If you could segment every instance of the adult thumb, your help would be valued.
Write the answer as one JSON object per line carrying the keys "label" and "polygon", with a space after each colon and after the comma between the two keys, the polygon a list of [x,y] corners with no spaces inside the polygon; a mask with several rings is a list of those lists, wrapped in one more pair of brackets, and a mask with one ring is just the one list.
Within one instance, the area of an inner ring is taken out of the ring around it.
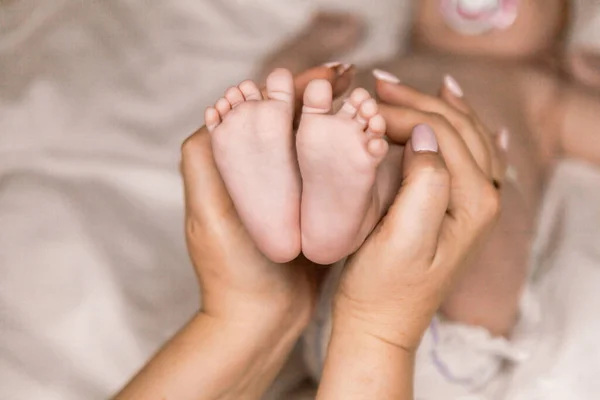
{"label": "adult thumb", "polygon": [[439,237],[448,208],[450,196],[450,176],[439,150],[435,134],[428,125],[419,125],[414,128],[411,138],[405,148],[403,172],[403,183],[398,195],[388,213],[382,228],[390,235],[387,239],[401,252],[400,256],[404,259],[431,259],[435,254]]}

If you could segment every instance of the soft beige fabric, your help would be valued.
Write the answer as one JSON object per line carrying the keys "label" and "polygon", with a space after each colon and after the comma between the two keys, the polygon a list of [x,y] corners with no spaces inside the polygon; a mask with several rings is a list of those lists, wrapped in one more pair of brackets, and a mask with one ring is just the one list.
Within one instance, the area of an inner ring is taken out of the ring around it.
{"label": "soft beige fabric", "polygon": [[[304,0],[184,0],[153,1],[137,0],[0,0],[0,400],[64,400],[103,399],[120,387],[168,337],[197,310],[198,297],[182,234],[182,190],[178,172],[179,146],[183,139],[203,123],[203,109],[228,86],[252,75],[260,60],[308,21],[320,2]],[[365,11],[385,27],[398,22],[398,14],[380,11],[394,1],[407,4],[404,0],[371,1]],[[302,378],[301,368],[292,365],[276,389],[279,394]],[[372,50],[384,58],[396,50],[395,40],[387,40]],[[386,36],[395,29],[377,27],[370,35]],[[364,0],[351,0],[348,5],[360,10]],[[362,47],[363,59],[369,49]]]}
{"label": "soft beige fabric", "polygon": [[[158,2],[139,0],[6,0],[0,1],[0,400],[74,400],[107,398],[197,309],[198,297],[183,242],[181,185],[177,169],[180,141],[202,123],[202,110],[229,85],[250,76],[260,59],[308,21],[311,11],[319,4],[305,0],[174,0]],[[544,213],[544,231],[552,242],[541,265],[549,268],[534,285],[536,295],[543,301],[548,330],[531,360],[516,373],[512,400],[594,399],[589,393],[600,393],[594,372],[600,369],[596,342],[598,294],[600,174],[588,168],[571,164],[561,168],[549,195],[549,207]],[[396,44],[386,38],[397,29],[376,27],[377,23],[402,25],[392,10],[402,10],[408,0],[349,1],[336,3],[368,13],[372,28],[367,44],[350,58],[365,59],[370,48],[378,59],[394,53]],[[285,391],[303,380],[303,370],[295,357],[275,389],[275,398],[292,399]]]}
{"label": "soft beige fabric", "polygon": [[589,50],[600,51],[600,1],[596,0],[571,0],[573,19],[568,35],[568,45],[572,48],[583,48]]}

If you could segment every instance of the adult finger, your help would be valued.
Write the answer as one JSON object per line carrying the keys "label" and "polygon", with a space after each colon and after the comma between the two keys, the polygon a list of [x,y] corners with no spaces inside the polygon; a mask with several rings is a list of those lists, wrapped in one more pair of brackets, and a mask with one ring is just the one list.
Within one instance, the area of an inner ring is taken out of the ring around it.
{"label": "adult finger", "polygon": [[[377,87],[377,91],[380,101],[394,105],[409,107],[428,112],[442,115],[453,125],[463,138],[481,169],[486,175],[491,176],[492,167],[490,147],[486,142],[490,138],[485,138],[484,132],[480,131],[471,115],[467,114],[452,106],[442,98],[428,95],[421,92],[409,86],[401,84],[392,84],[378,79]],[[454,89],[458,93],[459,89]]]}
{"label": "adult finger", "polygon": [[388,128],[387,134],[391,141],[402,141],[411,135],[415,126],[425,124],[433,130],[439,145],[440,151],[443,156],[451,176],[450,213],[449,215],[455,224],[468,227],[472,225],[473,217],[486,210],[490,203],[494,203],[498,194],[491,181],[480,169],[464,141],[453,126],[441,115],[398,106],[389,106],[382,104],[380,108],[380,112],[386,120]]}
{"label": "adult finger", "polygon": [[[219,173],[213,158],[210,136],[205,126],[204,126],[184,141],[181,150],[181,171],[184,181],[186,204],[187,210],[204,223],[210,223],[211,219],[222,218],[227,219],[227,215],[233,210],[233,204]],[[195,202],[189,202],[193,198]]]}
{"label": "adult finger", "polygon": [[465,176],[478,176],[483,173],[476,163],[472,154],[465,142],[453,126],[441,115],[434,113],[430,113],[406,107],[381,104],[379,106],[380,112],[386,120],[387,128],[386,134],[391,141],[399,144],[403,144],[407,143],[411,136],[415,127],[419,125],[425,124],[432,128],[435,133],[441,151],[452,175],[458,178]]}
{"label": "adult finger", "polygon": [[209,263],[218,263],[218,265],[242,265],[249,257],[261,256],[249,237],[240,220],[213,158],[210,136],[206,128],[202,127],[185,141],[182,147],[181,171],[184,181],[184,187],[186,210],[186,238],[192,260],[196,267],[200,268]]}
{"label": "adult finger", "polygon": [[377,232],[385,240],[390,242],[390,247],[398,251],[398,258],[413,260],[423,260],[430,261],[435,255],[440,231],[449,206],[451,182],[449,173],[443,159],[439,153],[439,148],[435,135],[431,129],[424,125],[418,125],[413,131],[412,137],[405,149],[403,172],[403,182],[399,193]]}
{"label": "adult finger", "polygon": [[303,97],[299,96],[304,94],[306,88],[311,81],[318,78],[319,74],[323,71],[324,68],[329,70],[325,79],[329,81],[332,85],[334,99],[346,92],[350,86],[355,73],[355,66],[348,64],[342,64],[337,62],[311,69],[295,77],[295,91],[296,95],[295,110],[294,128],[297,129],[302,114],[301,109],[303,105]]}
{"label": "adult finger", "polygon": [[468,116],[476,128],[480,133],[490,155],[491,167],[491,175],[494,181],[499,182],[503,182],[506,168],[504,160],[504,152],[500,151],[495,142],[495,137],[481,121],[464,96],[464,92],[458,82],[451,75],[446,75],[442,86],[439,93],[440,98],[446,101],[451,106]]}

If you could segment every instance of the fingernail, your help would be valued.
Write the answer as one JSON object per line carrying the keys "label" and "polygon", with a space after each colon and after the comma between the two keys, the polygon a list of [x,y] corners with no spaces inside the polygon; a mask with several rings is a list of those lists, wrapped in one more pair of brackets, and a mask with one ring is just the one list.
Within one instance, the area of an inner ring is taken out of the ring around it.
{"label": "fingernail", "polygon": [[338,68],[338,72],[340,76],[341,75],[348,71],[353,65],[354,64],[350,64],[346,63],[347,64],[342,64],[341,67]]}
{"label": "fingernail", "polygon": [[464,93],[461,87],[458,83],[452,76],[448,75],[447,74],[444,78],[444,84],[453,95],[461,99],[464,95]]}
{"label": "fingernail", "polygon": [[338,61],[331,61],[333,62],[328,62],[322,65],[328,68],[336,68],[343,64],[342,63]]}
{"label": "fingernail", "polygon": [[374,69],[372,72],[375,78],[379,80],[393,84],[398,84],[402,81],[397,77],[388,72],[378,69]]}
{"label": "fingernail", "polygon": [[425,124],[421,124],[414,127],[412,135],[411,140],[413,151],[418,152],[438,152],[438,143],[434,132],[431,127]]}
{"label": "fingernail", "polygon": [[503,151],[507,152],[509,148],[510,142],[510,134],[508,129],[506,128],[502,128],[498,134],[497,141],[498,145]]}

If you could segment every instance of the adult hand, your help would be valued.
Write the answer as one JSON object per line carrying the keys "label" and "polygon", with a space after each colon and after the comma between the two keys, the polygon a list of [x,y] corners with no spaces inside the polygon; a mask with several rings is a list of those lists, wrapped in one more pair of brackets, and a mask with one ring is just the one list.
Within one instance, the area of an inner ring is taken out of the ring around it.
{"label": "adult hand", "polygon": [[411,132],[409,128],[416,121],[404,120],[403,109],[409,108],[422,111],[423,113],[441,116],[455,129],[464,141],[480,169],[497,186],[501,186],[505,179],[506,163],[503,155],[506,150],[506,132],[500,135],[493,135],[481,121],[464,97],[462,89],[452,77],[446,76],[438,97],[425,94],[409,86],[401,84],[396,84],[379,79],[376,83],[376,91],[381,102],[380,109],[386,120],[391,120],[392,128],[390,134],[395,141],[404,143],[409,139]]}
{"label": "adult hand", "polygon": [[404,178],[400,192],[386,216],[357,253],[349,259],[342,274],[334,306],[333,331],[318,398],[352,398],[412,399],[412,362],[421,338],[457,274],[480,241],[491,228],[499,212],[499,195],[490,176],[492,163],[487,152],[475,157],[471,148],[485,148],[483,133],[470,118],[461,118],[463,125],[458,129],[448,120],[458,115],[446,116],[408,107],[386,108],[382,106],[388,125],[388,135],[391,140],[406,144],[403,171]]}
{"label": "adult hand", "polygon": [[[186,235],[189,251],[198,276],[202,294],[202,311],[206,314],[225,319],[244,319],[255,318],[257,313],[266,313],[278,316],[294,311],[293,319],[305,324],[313,302],[313,265],[301,257],[288,264],[280,265],[271,262],[258,251],[238,216],[213,159],[209,135],[204,126],[185,142],[182,149],[182,172],[185,186],[186,208]],[[323,66],[309,70],[295,78],[296,88],[296,115],[300,115],[304,90],[311,80],[320,78],[329,80],[334,88],[334,96],[338,96],[349,87],[354,72],[352,68],[345,70],[340,66],[332,67]]]}
{"label": "adult hand", "polygon": [[[446,75],[438,97],[426,95],[406,85],[387,83],[381,80],[377,82],[377,92],[382,101],[381,112],[398,128],[390,133],[396,140],[405,141],[408,137],[411,120],[403,117],[403,109],[407,107],[444,117],[462,137],[482,172],[501,191],[504,210],[495,227],[481,248],[473,253],[464,269],[454,282],[452,290],[447,294],[440,311],[453,321],[485,328],[494,336],[504,336],[510,334],[518,318],[521,291],[526,280],[526,265],[529,254],[526,242],[532,238],[524,232],[531,232],[533,224],[527,205],[522,202],[522,195],[514,181],[505,182],[506,162],[509,138],[506,130],[492,135],[468,103],[465,94],[457,81]],[[508,244],[514,250],[502,257],[498,256]],[[517,239],[508,232],[519,232],[519,244],[510,242]],[[444,152],[444,158],[453,156]]]}
{"label": "adult hand", "polygon": [[[302,258],[283,265],[273,264],[257,250],[238,217],[214,162],[208,131],[203,126],[185,142],[182,148],[181,168],[185,186],[186,214],[186,235],[189,252],[200,284],[202,301],[201,310],[146,366],[116,398],[121,399],[241,399],[260,398],[276,376],[310,317],[314,302],[317,268]],[[301,101],[305,86],[313,79],[328,79],[331,83],[337,96],[349,86],[353,73],[352,69],[342,72],[339,68],[317,67],[296,77],[297,110],[301,109]]]}

